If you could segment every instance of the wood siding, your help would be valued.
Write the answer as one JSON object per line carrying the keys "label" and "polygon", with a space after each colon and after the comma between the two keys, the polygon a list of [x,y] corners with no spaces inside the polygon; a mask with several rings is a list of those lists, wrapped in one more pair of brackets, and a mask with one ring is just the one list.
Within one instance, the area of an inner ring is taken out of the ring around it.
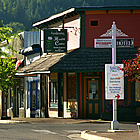
{"label": "wood siding", "polygon": [[[115,21],[117,28],[121,30],[124,33],[128,35],[127,39],[128,38],[134,38],[134,46],[140,46],[139,34],[140,30],[139,26],[140,20],[140,14],[138,14],[139,11],[134,11],[135,13],[137,12],[137,14],[127,14],[129,13],[125,14],[124,15],[124,11],[121,15],[120,12],[122,11],[119,11],[119,14],[116,14],[114,10],[113,12],[115,13],[109,14],[86,14],[85,21],[85,47],[93,47],[94,41],[94,39],[98,38],[102,38],[100,36],[105,33],[107,32],[107,30],[111,29],[113,22],[114,21]],[[89,26],[90,19],[98,19],[100,23],[100,26],[95,28]]]}
{"label": "wood siding", "polygon": [[65,26],[63,27],[66,27],[68,34],[68,35],[67,50],[70,51],[68,50],[72,50],[80,47],[80,19],[79,15],[77,16],[76,16],[72,18],[66,20],[65,22]]}

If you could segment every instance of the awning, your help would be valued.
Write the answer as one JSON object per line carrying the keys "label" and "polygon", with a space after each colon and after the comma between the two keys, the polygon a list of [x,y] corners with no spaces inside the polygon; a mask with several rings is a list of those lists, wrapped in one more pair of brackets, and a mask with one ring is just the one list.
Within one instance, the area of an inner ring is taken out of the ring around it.
{"label": "awning", "polygon": [[49,68],[61,60],[61,59],[65,54],[63,53],[59,53],[61,54],[47,55],[43,56],[38,59],[30,64],[26,66],[22,67],[24,68],[19,69],[17,73],[15,74],[18,76],[27,76],[31,75],[30,76],[35,74],[39,74],[50,73],[50,72]]}

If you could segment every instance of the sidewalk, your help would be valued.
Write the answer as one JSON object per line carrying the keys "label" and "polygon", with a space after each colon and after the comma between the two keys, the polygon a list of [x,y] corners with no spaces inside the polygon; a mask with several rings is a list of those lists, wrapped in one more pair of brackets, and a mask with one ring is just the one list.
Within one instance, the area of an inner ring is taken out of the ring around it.
{"label": "sidewalk", "polygon": [[90,131],[84,131],[81,133],[81,137],[85,139],[92,140],[140,140],[139,132],[137,131],[132,131],[128,132],[130,131],[124,132],[126,131],[122,132],[124,131],[120,132],[122,131],[118,132],[108,132],[106,131],[102,132],[98,131],[100,132]]}
{"label": "sidewalk", "polygon": [[[123,140],[140,140],[140,138],[138,130],[139,129],[135,130],[127,130],[127,127],[125,130],[121,130],[116,132],[100,131],[98,131],[86,130],[81,132],[81,137],[85,139],[92,140]],[[65,118],[67,119],[61,118],[13,118],[10,120],[0,120],[0,123],[41,123],[48,124],[46,123],[53,124],[67,124],[84,123],[96,123],[98,126],[98,123],[110,123],[110,121],[90,120],[92,119],[77,119]],[[135,124],[133,123],[132,123],[133,125]],[[130,122],[129,123],[131,126]]]}

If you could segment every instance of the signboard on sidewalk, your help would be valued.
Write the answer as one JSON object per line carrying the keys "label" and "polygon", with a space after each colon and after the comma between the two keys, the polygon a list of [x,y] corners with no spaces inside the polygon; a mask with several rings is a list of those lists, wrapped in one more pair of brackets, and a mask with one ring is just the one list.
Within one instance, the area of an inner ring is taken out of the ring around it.
{"label": "signboard on sidewalk", "polygon": [[105,64],[105,99],[124,99],[124,76],[123,78],[124,72],[119,69],[122,68],[123,68],[123,64]]}
{"label": "signboard on sidewalk", "polygon": [[[122,39],[117,38],[119,39],[116,39],[116,47],[119,48],[124,48],[122,47],[127,48],[129,48],[132,47],[130,48],[134,47],[134,39],[130,38],[124,38],[126,39],[120,38]],[[94,47],[97,48],[112,48],[112,39],[94,39]]]}
{"label": "signboard on sidewalk", "polygon": [[44,52],[47,53],[66,53],[67,51],[67,29],[60,29],[62,30],[54,29],[45,29],[44,32]]}

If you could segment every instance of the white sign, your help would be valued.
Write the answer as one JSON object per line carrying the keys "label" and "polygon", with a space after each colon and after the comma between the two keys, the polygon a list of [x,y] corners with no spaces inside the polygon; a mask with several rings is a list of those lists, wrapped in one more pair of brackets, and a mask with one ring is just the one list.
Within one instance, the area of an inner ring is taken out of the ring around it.
{"label": "white sign", "polygon": [[[124,39],[123,38],[119,39],[116,39],[116,47],[119,48],[126,47],[124,48],[129,48],[132,47],[130,48],[134,47],[134,39],[132,38],[128,38]],[[94,47],[97,48],[112,48],[112,39],[94,39]]]}
{"label": "white sign", "polygon": [[123,64],[105,64],[105,99],[124,99],[124,76],[123,78],[124,72],[119,69],[122,68],[123,68]]}
{"label": "white sign", "polygon": [[112,39],[94,39],[94,44],[95,48],[111,48],[112,46]]}

